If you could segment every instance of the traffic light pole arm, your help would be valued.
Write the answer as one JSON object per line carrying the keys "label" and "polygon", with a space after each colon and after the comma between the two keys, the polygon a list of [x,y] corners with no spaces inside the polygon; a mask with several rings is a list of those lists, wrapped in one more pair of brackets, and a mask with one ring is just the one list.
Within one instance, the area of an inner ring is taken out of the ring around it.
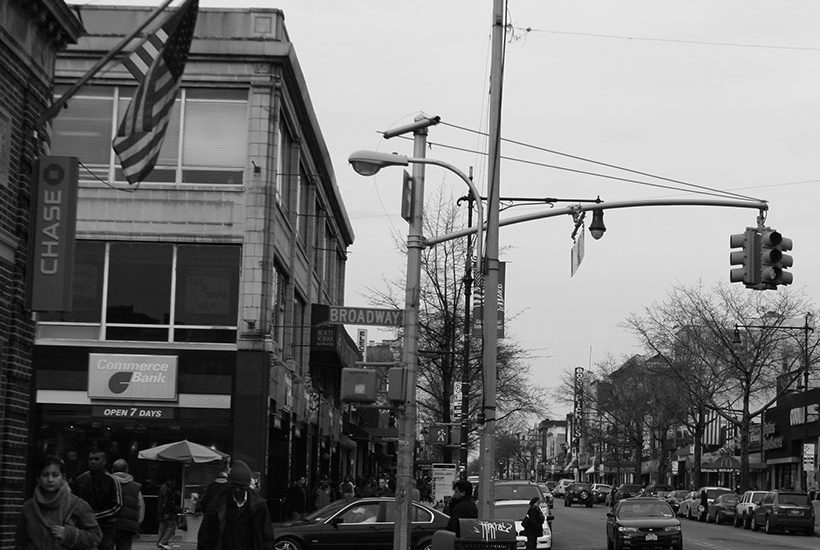
{"label": "traffic light pole arm", "polygon": [[[764,201],[753,201],[721,199],[646,199],[644,200],[601,202],[548,210],[543,212],[536,212],[507,218],[499,222],[500,226],[511,225],[539,219],[568,215],[578,212],[600,209],[604,210],[609,209],[632,208],[654,206],[706,206],[755,209],[761,212],[768,211],[768,203]],[[473,227],[425,239],[425,245],[431,246],[478,232],[480,228]]]}

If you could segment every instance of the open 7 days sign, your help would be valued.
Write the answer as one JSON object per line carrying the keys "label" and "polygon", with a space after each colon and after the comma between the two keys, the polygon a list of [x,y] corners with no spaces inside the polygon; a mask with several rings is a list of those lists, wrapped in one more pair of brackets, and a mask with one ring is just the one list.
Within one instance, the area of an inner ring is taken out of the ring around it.
{"label": "open 7 days sign", "polygon": [[101,354],[91,353],[89,357],[88,395],[90,399],[177,401],[177,357],[170,355],[147,355]]}

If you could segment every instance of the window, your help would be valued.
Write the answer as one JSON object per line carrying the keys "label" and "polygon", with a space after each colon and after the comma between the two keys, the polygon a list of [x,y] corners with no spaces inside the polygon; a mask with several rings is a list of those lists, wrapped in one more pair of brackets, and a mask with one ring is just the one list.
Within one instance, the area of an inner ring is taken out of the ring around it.
{"label": "window", "polygon": [[[156,183],[222,184],[239,185],[243,183],[244,168],[247,157],[247,125],[248,93],[246,89],[181,88],[170,114],[168,125],[156,167],[144,181]],[[68,107],[54,121],[54,136],[52,148],[55,155],[75,155],[95,176],[108,181],[113,166],[115,181],[125,181],[118,161],[112,152],[112,141],[136,89],[132,87],[88,86],[72,98]],[[57,86],[54,94],[58,97],[68,86]]]}
{"label": "window", "polygon": [[380,502],[368,502],[361,504],[355,504],[340,514],[343,523],[346,524],[371,523],[377,523],[380,506]]}
{"label": "window", "polygon": [[[238,306],[240,247],[230,245],[200,245],[161,243],[105,242],[79,240],[76,244],[72,312],[38,314],[38,332],[40,336],[92,338],[107,340],[201,342],[227,343],[236,341],[236,325]],[[107,296],[101,291],[107,286]]]}
{"label": "window", "polygon": [[282,209],[286,212],[289,212],[291,157],[292,137],[284,121],[280,121],[278,129],[278,139],[276,151],[276,177],[275,175],[277,201]]}
{"label": "window", "polygon": [[293,354],[297,363],[301,363],[304,356],[306,346],[304,337],[306,329],[306,301],[298,294],[294,296],[294,307]]}
{"label": "window", "polygon": [[315,209],[313,239],[314,270],[317,275],[323,273],[323,266],[322,262],[323,254],[323,241],[324,233],[323,229],[324,223],[323,209],[321,203],[317,201],[315,205]]}
{"label": "window", "polygon": [[282,347],[284,343],[285,309],[286,299],[287,275],[278,265],[274,267],[272,296],[273,298],[272,308],[271,331],[272,339]]}
{"label": "window", "polygon": [[309,210],[308,212],[309,196],[309,177],[304,167],[305,166],[301,166],[297,190],[297,217],[296,230],[297,238],[304,244],[307,237],[308,222]]}

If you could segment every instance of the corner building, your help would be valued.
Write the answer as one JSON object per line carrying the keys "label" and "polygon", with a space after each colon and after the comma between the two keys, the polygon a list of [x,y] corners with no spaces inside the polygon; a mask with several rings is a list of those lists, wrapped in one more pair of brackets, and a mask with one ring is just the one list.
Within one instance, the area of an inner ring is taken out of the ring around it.
{"label": "corner building", "polygon": [[[275,519],[288,482],[301,476],[342,476],[355,465],[343,457],[355,456],[355,442],[341,433],[344,420],[338,398],[341,368],[358,360],[358,350],[341,326],[330,344],[311,350],[311,305],[344,303],[345,264],[353,233],[300,66],[285,29],[283,12],[275,9],[200,9],[194,39],[157,166],[144,183],[128,187],[110,144],[137,84],[121,64],[112,63],[74,96],[55,121],[52,154],[78,156],[80,169],[72,312],[38,314],[34,354],[35,453],[55,453],[65,458],[71,476],[84,470],[87,450],[96,444],[127,460],[136,479],[144,484],[150,519],[157,487],[164,477],[182,478],[181,465],[137,459],[138,450],[186,438],[245,460],[258,475]],[[54,96],[59,96],[151,12],[149,7],[78,6],[87,33],[57,59]],[[184,496],[191,504],[216,474],[215,464],[184,467]],[[135,39],[117,59],[124,59],[140,42]]]}

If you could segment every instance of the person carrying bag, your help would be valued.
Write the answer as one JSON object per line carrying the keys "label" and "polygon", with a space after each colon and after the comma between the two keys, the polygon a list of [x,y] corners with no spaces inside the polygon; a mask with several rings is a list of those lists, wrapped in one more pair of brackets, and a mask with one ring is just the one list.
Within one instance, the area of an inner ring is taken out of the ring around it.
{"label": "person carrying bag", "polygon": [[526,538],[526,550],[536,550],[537,539],[543,535],[543,525],[546,518],[540,508],[540,497],[533,497],[529,503],[529,508],[526,515],[522,520],[522,533]]}

